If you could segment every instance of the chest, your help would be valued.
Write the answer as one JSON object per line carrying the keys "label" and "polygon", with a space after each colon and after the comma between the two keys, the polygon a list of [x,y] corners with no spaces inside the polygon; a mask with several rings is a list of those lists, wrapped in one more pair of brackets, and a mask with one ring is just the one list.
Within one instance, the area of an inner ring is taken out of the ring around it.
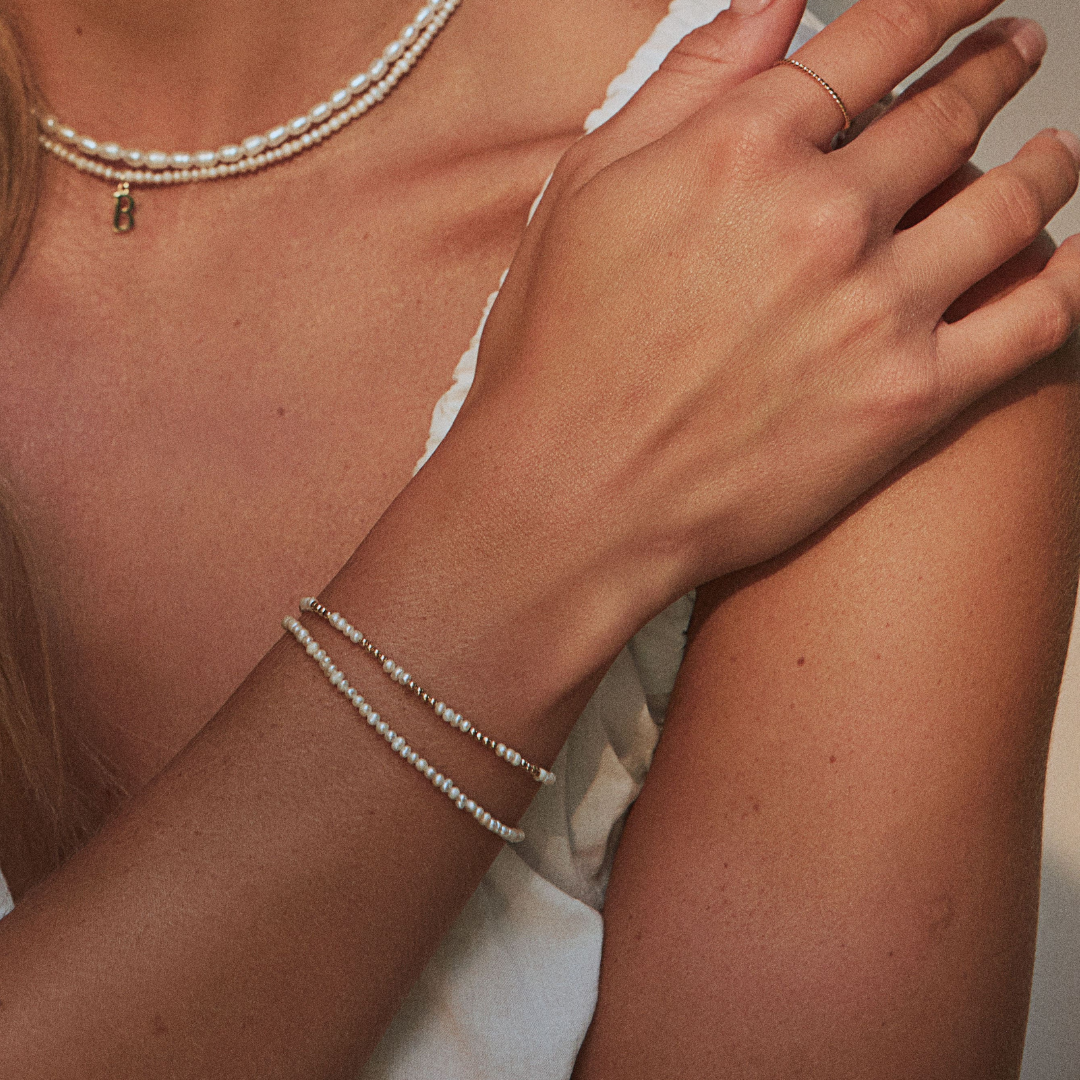
{"label": "chest", "polygon": [[432,411],[517,243],[532,199],[558,149],[536,147],[499,162],[478,160],[415,183],[372,177],[366,185],[314,162],[307,175],[242,178],[230,190],[153,192],[139,198],[137,231],[117,238],[108,225],[108,190],[62,174],[51,185],[26,263],[4,301],[0,347],[0,465],[26,520],[59,644],[59,665],[80,725],[134,785],[152,776],[219,706],[277,637],[280,617],[335,573],[411,474],[426,441]]}

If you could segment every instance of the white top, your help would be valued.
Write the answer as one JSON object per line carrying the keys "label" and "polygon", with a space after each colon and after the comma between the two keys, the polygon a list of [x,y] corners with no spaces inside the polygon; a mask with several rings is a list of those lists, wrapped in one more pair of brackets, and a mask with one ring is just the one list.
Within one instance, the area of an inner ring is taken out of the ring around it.
{"label": "white top", "polygon": [[[590,700],[554,764],[557,784],[541,787],[522,821],[527,840],[501,852],[412,990],[360,1077],[366,1080],[568,1080],[595,1006],[603,930],[600,911],[624,816],[640,790],[652,758],[681,659],[693,601],[687,595],[655,618],[625,646]],[[635,93],[682,37],[726,8],[729,0],[673,0],[667,15],[609,88],[604,104],[588,116],[584,130],[591,131],[615,114]],[[454,372],[452,385],[436,405],[421,467],[449,430],[472,383],[481,331],[497,294],[490,295],[477,332]],[[797,48],[822,26],[807,13],[791,48]],[[0,917],[12,909],[11,895],[0,875]]]}

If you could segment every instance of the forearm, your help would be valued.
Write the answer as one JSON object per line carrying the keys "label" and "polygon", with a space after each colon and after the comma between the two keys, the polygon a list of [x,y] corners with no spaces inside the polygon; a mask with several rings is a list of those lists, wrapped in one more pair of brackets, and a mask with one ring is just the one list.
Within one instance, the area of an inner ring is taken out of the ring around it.
{"label": "forearm", "polygon": [[[5,1068],[21,1076],[326,1077],[371,1049],[404,993],[502,845],[386,748],[291,638],[274,648],[225,708],[164,774],[81,854],[0,924],[5,1009],[0,1037]],[[589,691],[595,672],[633,629],[632,598],[578,529],[579,552],[562,542],[557,560],[548,553],[570,523],[555,519],[537,486],[459,436],[406,491],[323,596],[456,708],[540,764],[552,761]],[[308,625],[352,682],[419,751],[501,819],[514,823],[535,792],[534,782],[440,722],[323,621],[308,618]],[[229,628],[208,621],[207,629],[228,648]]]}

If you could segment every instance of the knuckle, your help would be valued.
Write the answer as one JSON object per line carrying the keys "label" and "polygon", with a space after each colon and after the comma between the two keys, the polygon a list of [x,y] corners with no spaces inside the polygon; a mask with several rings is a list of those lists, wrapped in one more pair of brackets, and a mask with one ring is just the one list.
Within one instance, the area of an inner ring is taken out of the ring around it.
{"label": "knuckle", "polygon": [[877,33],[881,41],[895,46],[897,39],[933,46],[939,45],[946,35],[942,15],[937,4],[923,0],[881,0],[875,5],[874,14],[877,24]]}
{"label": "knuckle", "polygon": [[709,69],[716,64],[726,65],[732,61],[732,37],[729,29],[713,21],[690,32],[670,51],[661,65],[664,69],[683,71],[688,70],[693,74],[699,73],[702,67]]}
{"label": "knuckle", "polygon": [[865,190],[855,185],[842,185],[833,188],[828,194],[808,201],[800,229],[800,240],[816,260],[822,260],[833,266],[848,265],[858,260],[865,252],[874,230],[875,217],[873,200]]}
{"label": "knuckle", "polygon": [[996,179],[988,208],[991,220],[1001,223],[1008,232],[1017,237],[1036,237],[1045,223],[1044,207],[1039,193],[1031,179],[1007,168],[1000,171]]}
{"label": "knuckle", "polygon": [[911,435],[925,430],[939,415],[944,399],[944,387],[936,365],[928,361],[915,364],[892,363],[880,370],[874,384],[869,410],[877,424],[888,431],[903,435]]}
{"label": "knuckle", "polygon": [[1076,313],[1072,299],[1065,291],[1050,280],[1040,280],[1031,284],[1038,290],[1034,299],[1035,308],[1039,311],[1039,318],[1034,321],[1036,340],[1032,341],[1033,351],[1040,354],[1048,354],[1060,348],[1071,336],[1076,326]]}
{"label": "knuckle", "polygon": [[949,145],[966,157],[974,153],[984,129],[984,120],[970,99],[956,86],[945,80],[915,98],[926,129],[946,140]]}
{"label": "knuckle", "polygon": [[[746,154],[751,158],[766,156],[773,157],[780,148],[779,141],[781,126],[779,113],[755,103],[744,102],[737,108],[733,108],[730,113],[726,137],[721,140],[726,146],[726,153],[738,155]],[[732,160],[740,160],[736,155]]]}

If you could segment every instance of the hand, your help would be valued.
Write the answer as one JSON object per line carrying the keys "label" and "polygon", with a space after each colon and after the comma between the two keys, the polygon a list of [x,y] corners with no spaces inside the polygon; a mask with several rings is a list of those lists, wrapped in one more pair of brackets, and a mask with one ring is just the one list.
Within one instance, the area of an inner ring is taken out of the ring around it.
{"label": "hand", "polygon": [[[989,121],[1034,72],[1046,43],[1037,27],[1022,20],[1000,20],[975,33],[856,140],[829,154],[842,117],[823,89],[794,67],[773,67],[800,12],[798,3],[775,0],[760,16],[726,13],[687,39],[624,111],[566,154],[530,228],[483,338],[477,381],[461,418],[503,416],[507,436],[557,490],[558,512],[607,559],[629,563],[628,579],[664,580],[668,595],[779,553],[817,528],[910,453],[966,404],[1061,345],[1080,319],[1080,242],[1068,240],[1038,275],[1006,296],[951,323],[942,317],[962,294],[1029,245],[1076,188],[1078,161],[1069,138],[1042,132],[1010,162],[954,194],[918,224],[896,231],[913,206],[961,169]],[[867,108],[937,50],[948,36],[996,6],[991,0],[862,0],[797,54],[836,89],[853,115]]]}

